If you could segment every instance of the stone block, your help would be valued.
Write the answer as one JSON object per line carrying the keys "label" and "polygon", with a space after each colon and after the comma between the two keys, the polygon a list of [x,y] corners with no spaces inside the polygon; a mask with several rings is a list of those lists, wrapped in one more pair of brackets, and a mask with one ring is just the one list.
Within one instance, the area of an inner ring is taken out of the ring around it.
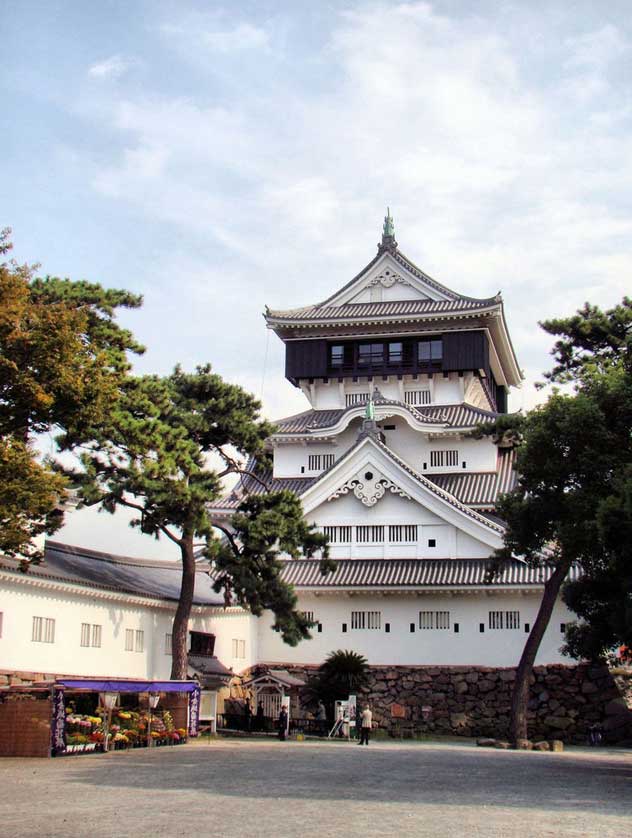
{"label": "stone block", "polygon": [[516,750],[533,750],[533,744],[530,740],[526,739],[517,739],[514,746]]}
{"label": "stone block", "polygon": [[550,750],[554,752],[562,752],[564,749],[564,744],[561,740],[553,739],[549,741]]}
{"label": "stone block", "polygon": [[465,726],[468,724],[468,719],[466,714],[462,713],[454,713],[450,715],[450,722],[452,727],[457,728]]}
{"label": "stone block", "polygon": [[469,688],[467,682],[463,680],[456,682],[455,689],[456,693],[460,695],[467,693]]}
{"label": "stone block", "polygon": [[506,741],[496,741],[495,745],[493,746],[497,749],[499,749],[506,750],[511,748],[510,743]]}
{"label": "stone block", "polygon": [[495,685],[493,681],[486,679],[482,679],[484,680],[479,681],[477,686],[480,693],[486,693],[491,691],[495,689]]}
{"label": "stone block", "polygon": [[550,751],[550,746],[549,742],[545,740],[534,742],[533,746],[533,750],[538,751]]}
{"label": "stone block", "polygon": [[623,697],[618,697],[607,702],[604,708],[604,713],[609,716],[614,715],[627,715],[631,713],[631,710]]}
{"label": "stone block", "polygon": [[465,679],[467,683],[473,684],[478,682],[479,678],[479,673],[474,671],[475,672],[470,672],[465,675]]}
{"label": "stone block", "polygon": [[555,716],[547,716],[542,722],[548,727],[557,730],[565,730],[573,724],[573,721],[567,717]]}
{"label": "stone block", "polygon": [[597,685],[590,681],[584,681],[581,686],[581,692],[583,695],[597,693],[598,689]]}

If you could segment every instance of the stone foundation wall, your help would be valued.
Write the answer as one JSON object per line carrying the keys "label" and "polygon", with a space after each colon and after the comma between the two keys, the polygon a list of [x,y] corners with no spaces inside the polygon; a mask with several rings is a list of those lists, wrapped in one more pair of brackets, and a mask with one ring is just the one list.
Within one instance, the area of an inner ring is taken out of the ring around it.
{"label": "stone foundation wall", "polygon": [[[368,687],[357,700],[370,702],[374,720],[381,728],[395,735],[412,736],[421,733],[505,738],[508,734],[511,695],[515,674],[514,668],[408,666],[370,667]],[[615,743],[632,739],[632,669],[608,670],[605,666],[556,664],[536,667],[532,680],[529,707],[529,738],[534,739],[559,739],[566,742],[586,743],[589,727],[598,723],[603,726],[605,742]],[[315,667],[284,666],[290,673],[306,680],[315,672]],[[312,709],[303,704],[301,716]]]}

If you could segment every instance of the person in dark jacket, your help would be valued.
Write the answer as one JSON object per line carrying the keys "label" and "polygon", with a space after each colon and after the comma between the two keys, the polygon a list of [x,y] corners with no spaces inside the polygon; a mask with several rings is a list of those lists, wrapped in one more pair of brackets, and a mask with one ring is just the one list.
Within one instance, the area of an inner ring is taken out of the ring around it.
{"label": "person in dark jacket", "polygon": [[278,734],[280,741],[285,741],[286,737],[288,721],[288,716],[287,712],[284,707],[282,707],[278,719]]}

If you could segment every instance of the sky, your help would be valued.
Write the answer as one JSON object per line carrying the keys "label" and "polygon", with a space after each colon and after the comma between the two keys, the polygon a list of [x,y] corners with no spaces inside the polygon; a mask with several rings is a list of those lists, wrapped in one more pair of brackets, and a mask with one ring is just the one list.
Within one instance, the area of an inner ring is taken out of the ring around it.
{"label": "sky", "polygon": [[[550,365],[550,338],[538,328],[538,320],[571,313],[586,301],[609,307],[632,290],[632,10],[631,0],[556,0],[521,2],[442,0],[435,2],[306,2],[302,0],[209,2],[71,2],[0,1],[2,129],[0,137],[1,226],[12,226],[15,259],[41,263],[41,273],[94,281],[144,294],[144,307],[120,318],[148,348],[134,366],[138,372],[168,373],[177,362],[189,369],[210,360],[215,371],[262,397],[266,416],[273,419],[307,408],[304,397],[283,378],[283,344],[263,325],[263,307],[289,308],[321,301],[343,285],[374,257],[387,204],[391,209],[400,250],[435,279],[463,294],[484,298],[502,290],[510,332],[526,381],[510,401],[511,409],[530,408],[540,397],[532,385]],[[173,545],[153,542],[128,530],[123,515],[97,517],[85,511],[72,514],[57,539],[133,555],[173,555]]]}

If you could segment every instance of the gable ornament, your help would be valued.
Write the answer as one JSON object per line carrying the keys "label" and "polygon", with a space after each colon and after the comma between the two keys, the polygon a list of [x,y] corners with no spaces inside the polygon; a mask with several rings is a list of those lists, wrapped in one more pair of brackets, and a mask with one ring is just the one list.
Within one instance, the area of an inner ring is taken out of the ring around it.
{"label": "gable ornament", "polygon": [[367,507],[373,507],[388,491],[405,499],[412,500],[411,496],[389,479],[380,475],[376,475],[368,469],[360,478],[356,476],[347,481],[327,497],[327,502],[332,501],[344,495],[351,493]]}

